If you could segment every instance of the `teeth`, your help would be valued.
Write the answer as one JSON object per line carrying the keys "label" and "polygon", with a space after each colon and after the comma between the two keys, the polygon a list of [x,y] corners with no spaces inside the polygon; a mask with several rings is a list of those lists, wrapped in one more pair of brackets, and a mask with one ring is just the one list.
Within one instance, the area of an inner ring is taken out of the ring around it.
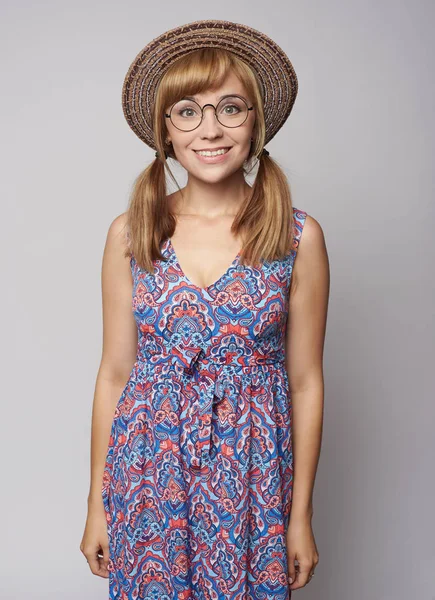
{"label": "teeth", "polygon": [[197,151],[197,153],[203,156],[217,156],[223,154],[225,154],[230,149],[221,149],[219,150],[214,152],[210,151]]}

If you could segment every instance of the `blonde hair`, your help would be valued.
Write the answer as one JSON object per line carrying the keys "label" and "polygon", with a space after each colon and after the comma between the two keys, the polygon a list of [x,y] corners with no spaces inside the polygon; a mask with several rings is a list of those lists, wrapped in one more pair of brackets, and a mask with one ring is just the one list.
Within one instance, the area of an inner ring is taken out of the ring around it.
{"label": "blonde hair", "polygon": [[206,48],[189,53],[177,61],[166,71],[159,84],[156,95],[153,116],[154,139],[159,155],[135,180],[130,200],[126,219],[128,246],[125,256],[133,255],[140,267],[150,272],[154,272],[153,260],[164,260],[160,245],[175,232],[176,218],[168,209],[165,168],[180,190],[166,160],[165,151],[170,158],[176,159],[171,147],[165,144],[167,132],[164,114],[165,108],[186,95],[192,95],[221,86],[229,71],[233,71],[243,84],[255,107],[256,116],[250,153],[243,171],[245,175],[251,171],[253,161],[258,160],[258,172],[250,191],[234,219],[231,230],[236,235],[243,231],[244,244],[240,256],[240,262],[256,265],[261,261],[282,258],[291,250],[293,242],[293,213],[290,188],[285,174],[276,161],[262,153],[265,139],[265,129],[262,86],[253,70],[243,61],[229,51],[213,48]]}

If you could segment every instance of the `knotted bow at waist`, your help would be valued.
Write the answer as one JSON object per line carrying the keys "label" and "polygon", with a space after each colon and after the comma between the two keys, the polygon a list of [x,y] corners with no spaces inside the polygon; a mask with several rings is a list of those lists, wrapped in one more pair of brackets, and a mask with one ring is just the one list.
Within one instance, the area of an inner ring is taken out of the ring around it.
{"label": "knotted bow at waist", "polygon": [[188,413],[188,418],[181,434],[180,451],[189,467],[200,468],[210,463],[214,458],[218,449],[213,443],[213,420],[216,416],[215,405],[226,398],[235,414],[235,423],[239,419],[242,411],[240,407],[241,395],[240,382],[239,378],[233,376],[244,374],[245,385],[247,374],[264,364],[275,364],[282,362],[275,358],[257,355],[239,356],[233,361],[228,356],[211,358],[202,346],[180,345],[171,347],[170,352],[163,354],[146,348],[143,353],[148,356],[143,369],[148,372],[160,373],[163,377],[175,378],[183,388],[183,395],[193,400]]}

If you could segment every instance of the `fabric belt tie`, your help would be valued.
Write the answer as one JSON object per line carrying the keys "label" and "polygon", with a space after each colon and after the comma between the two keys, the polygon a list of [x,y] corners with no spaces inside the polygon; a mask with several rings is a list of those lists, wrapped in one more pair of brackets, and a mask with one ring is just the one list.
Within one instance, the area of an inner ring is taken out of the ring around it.
{"label": "fabric belt tie", "polygon": [[202,369],[201,359],[205,350],[201,347],[188,346],[180,347],[173,346],[171,356],[171,362],[175,365],[181,365],[186,376],[193,378],[199,374],[199,394],[198,401],[193,404],[190,414],[192,428],[190,433],[197,431],[197,441],[188,436],[182,450],[189,466],[199,468],[209,463],[213,458],[212,454],[213,412],[214,404],[222,400],[228,388],[231,395],[230,382],[227,375],[219,364],[214,369]]}
{"label": "fabric belt tie", "polygon": [[[233,355],[219,356],[205,363],[201,360],[207,353],[204,346],[180,343],[171,347],[168,354],[160,354],[157,349],[148,346],[144,348],[144,352],[147,357],[147,368],[158,369],[167,372],[168,366],[176,375],[182,385],[190,384],[195,378],[200,392],[195,391],[188,422],[189,431],[182,431],[183,442],[180,446],[180,451],[184,457],[187,465],[191,467],[199,468],[211,463],[218,449],[212,447],[214,406],[226,397],[235,410],[235,422],[240,418],[239,396],[240,392],[234,384],[232,374],[240,368],[246,367],[251,370],[266,364],[284,364],[283,359],[273,353],[266,354],[257,349],[249,355],[238,356],[234,362],[227,362]],[[187,389],[183,391],[188,398],[190,394]]]}

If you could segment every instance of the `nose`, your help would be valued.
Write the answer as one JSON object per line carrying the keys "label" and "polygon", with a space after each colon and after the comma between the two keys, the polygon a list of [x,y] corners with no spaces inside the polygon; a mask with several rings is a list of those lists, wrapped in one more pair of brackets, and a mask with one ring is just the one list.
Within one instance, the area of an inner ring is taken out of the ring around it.
{"label": "nose", "polygon": [[222,133],[222,126],[217,119],[215,113],[215,108],[211,105],[206,105],[203,109],[203,119],[201,125],[201,137],[206,138],[212,138],[219,137]]}

